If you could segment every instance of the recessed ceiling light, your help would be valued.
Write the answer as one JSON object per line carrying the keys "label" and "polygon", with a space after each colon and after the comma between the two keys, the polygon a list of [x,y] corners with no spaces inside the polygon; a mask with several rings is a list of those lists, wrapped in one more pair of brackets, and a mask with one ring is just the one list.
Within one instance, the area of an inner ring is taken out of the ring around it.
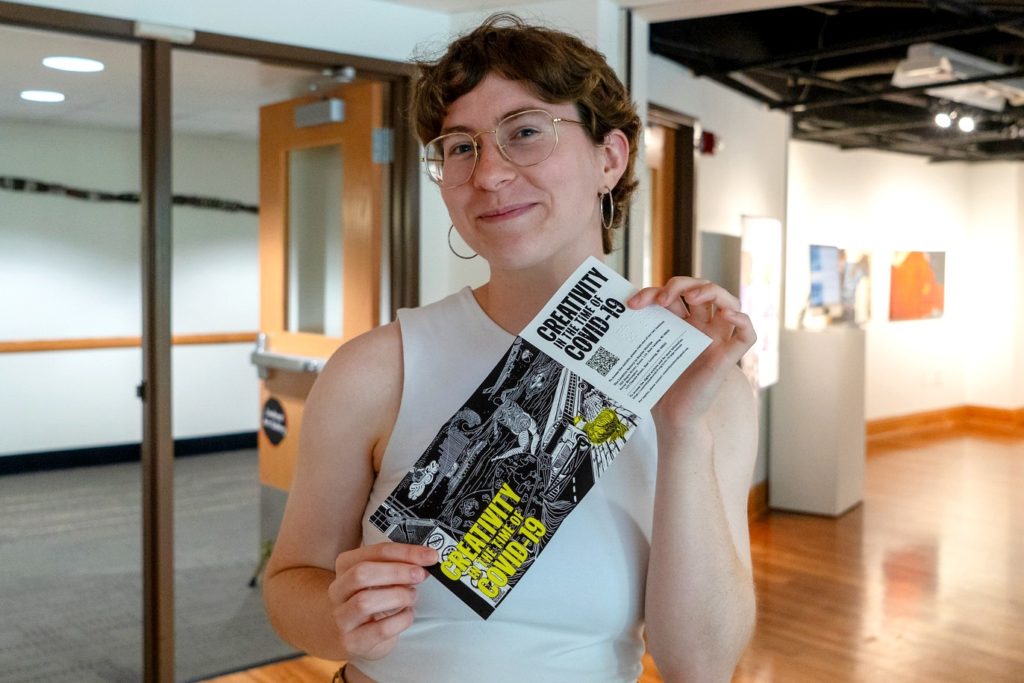
{"label": "recessed ceiling light", "polygon": [[949,113],[941,112],[935,115],[934,120],[936,125],[942,128],[949,128],[952,124],[952,119]]}
{"label": "recessed ceiling light", "polygon": [[105,66],[102,62],[96,60],[84,58],[64,56],[52,56],[43,59],[44,66],[58,70],[76,72],[96,72],[104,70]]}
{"label": "recessed ceiling light", "polygon": [[35,102],[57,103],[65,100],[65,94],[53,91],[31,90],[22,91],[20,95],[22,99]]}
{"label": "recessed ceiling light", "polygon": [[958,125],[959,129],[963,132],[968,133],[972,132],[975,128],[975,120],[970,116],[964,116],[958,121]]}

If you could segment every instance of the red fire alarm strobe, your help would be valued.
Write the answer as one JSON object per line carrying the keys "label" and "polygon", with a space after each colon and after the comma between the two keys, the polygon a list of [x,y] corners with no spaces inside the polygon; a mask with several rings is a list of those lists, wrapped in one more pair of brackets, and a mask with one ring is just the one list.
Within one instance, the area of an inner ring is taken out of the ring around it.
{"label": "red fire alarm strobe", "polygon": [[703,155],[714,155],[721,147],[721,140],[717,135],[709,131],[702,131],[697,145],[699,153]]}

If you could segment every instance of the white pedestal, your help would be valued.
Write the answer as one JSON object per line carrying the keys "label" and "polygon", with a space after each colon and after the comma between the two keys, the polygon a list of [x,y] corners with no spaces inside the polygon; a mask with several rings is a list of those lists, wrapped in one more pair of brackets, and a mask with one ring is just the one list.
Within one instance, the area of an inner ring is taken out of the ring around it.
{"label": "white pedestal", "polygon": [[780,343],[780,380],[770,393],[769,507],[778,509],[835,516],[840,515],[863,500],[865,453],[865,332],[860,328],[832,327],[819,331],[782,330]]}

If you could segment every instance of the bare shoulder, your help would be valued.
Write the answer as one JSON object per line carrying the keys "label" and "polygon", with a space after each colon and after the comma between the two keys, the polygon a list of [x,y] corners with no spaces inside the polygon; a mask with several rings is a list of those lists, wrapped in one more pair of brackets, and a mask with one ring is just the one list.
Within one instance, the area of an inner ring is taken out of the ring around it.
{"label": "bare shoulder", "polygon": [[374,329],[342,345],[331,357],[314,384],[305,403],[293,481],[270,569],[292,566],[309,565],[330,568],[339,552],[359,546],[364,508],[375,479],[375,454],[386,446],[400,404],[402,385],[402,357],[401,336],[398,324],[392,323]]}
{"label": "bare shoulder", "polygon": [[[372,383],[387,391],[397,380],[397,387],[401,387],[401,334],[397,323],[389,323],[362,334],[338,347],[325,366],[314,387],[314,391],[331,395],[359,388],[360,392],[373,388]],[[364,385],[361,381],[375,380]]]}
{"label": "bare shoulder", "polygon": [[[353,339],[339,347],[329,360],[315,384],[307,402],[307,415],[304,419],[304,435],[308,427],[314,436],[351,440],[355,436],[361,437],[356,441],[369,447],[366,455],[372,455],[386,443],[400,404],[403,372],[401,335],[398,323],[391,323],[376,328]],[[353,428],[358,428],[354,435]]]}

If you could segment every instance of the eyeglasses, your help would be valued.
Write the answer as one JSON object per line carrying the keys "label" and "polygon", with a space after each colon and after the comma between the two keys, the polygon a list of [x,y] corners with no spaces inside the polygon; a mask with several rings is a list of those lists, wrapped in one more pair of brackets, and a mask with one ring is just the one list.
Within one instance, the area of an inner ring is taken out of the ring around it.
{"label": "eyeglasses", "polygon": [[519,167],[533,166],[546,160],[553,152],[558,142],[557,123],[573,123],[582,125],[581,121],[554,117],[545,110],[535,109],[514,114],[501,120],[494,130],[478,132],[474,134],[459,132],[442,135],[427,143],[423,160],[427,172],[431,179],[443,188],[453,188],[468,182],[474,171],[480,155],[480,145],[476,138],[486,133],[493,133],[500,153],[506,160]]}

